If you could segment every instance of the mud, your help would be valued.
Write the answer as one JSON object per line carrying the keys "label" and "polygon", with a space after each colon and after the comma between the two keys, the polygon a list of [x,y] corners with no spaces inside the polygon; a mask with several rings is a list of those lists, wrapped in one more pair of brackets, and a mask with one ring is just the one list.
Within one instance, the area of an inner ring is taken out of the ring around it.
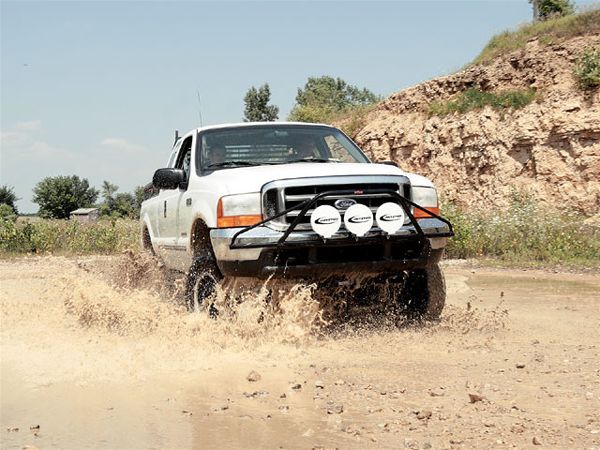
{"label": "mud", "polygon": [[324,318],[335,317],[318,298],[314,285],[289,285],[278,294],[278,302],[265,301],[272,293],[258,286],[232,303],[223,294],[219,320],[187,313],[177,300],[182,287],[181,277],[168,272],[153,260],[133,255],[118,257],[59,258],[49,257],[0,261],[1,335],[1,446],[16,450],[28,445],[44,448],[357,448],[600,448],[600,279],[591,275],[477,269],[447,264],[448,303],[440,323],[418,325],[399,322],[380,310],[357,309],[332,329]]}

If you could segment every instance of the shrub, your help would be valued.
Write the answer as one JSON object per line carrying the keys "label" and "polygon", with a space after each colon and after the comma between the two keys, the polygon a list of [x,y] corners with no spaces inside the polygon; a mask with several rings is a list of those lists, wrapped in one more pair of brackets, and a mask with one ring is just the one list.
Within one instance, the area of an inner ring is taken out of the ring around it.
{"label": "shrub", "polygon": [[539,18],[542,20],[546,20],[557,17],[561,17],[570,15],[574,13],[574,9],[573,5],[570,0],[539,0]]}
{"label": "shrub", "polygon": [[10,221],[15,222],[17,218],[17,213],[16,215],[15,211],[11,205],[3,203],[0,203],[0,220],[6,220]]}
{"label": "shrub", "polygon": [[575,67],[574,72],[577,79],[582,89],[589,89],[594,88],[600,85],[600,51],[591,47],[584,50]]}
{"label": "shrub", "polygon": [[468,258],[489,257],[497,260],[524,263],[577,264],[587,264],[598,265],[600,261],[600,227],[583,223],[584,217],[564,214],[539,208],[534,201],[526,196],[514,195],[512,205],[504,210],[494,210],[487,212],[467,212],[450,203],[444,207],[443,214],[454,224],[455,236],[450,239],[446,254],[451,258]]}
{"label": "shrub", "polygon": [[536,94],[535,90],[531,89],[518,90],[495,93],[482,91],[476,88],[471,88],[458,94],[451,99],[443,102],[432,102],[429,106],[429,113],[442,116],[457,112],[458,113],[464,113],[473,110],[482,108],[486,106],[490,106],[495,109],[517,108],[521,108],[532,102],[535,98]]}
{"label": "shrub", "polygon": [[139,225],[137,221],[123,220],[105,220],[92,224],[82,224],[76,221],[54,220],[44,220],[19,224],[11,221],[0,219],[0,253],[43,253],[78,254],[104,254],[117,253],[129,248],[134,248],[138,246],[139,232]]}

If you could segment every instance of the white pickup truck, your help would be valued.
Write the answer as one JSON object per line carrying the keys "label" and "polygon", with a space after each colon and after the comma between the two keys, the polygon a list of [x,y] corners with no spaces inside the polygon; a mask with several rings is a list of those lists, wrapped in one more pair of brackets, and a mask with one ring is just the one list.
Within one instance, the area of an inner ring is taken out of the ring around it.
{"label": "white pickup truck", "polygon": [[162,258],[167,267],[187,273],[187,297],[190,310],[206,306],[220,281],[224,276],[264,278],[270,277],[297,278],[315,282],[336,280],[340,283],[353,274],[366,275],[408,313],[431,319],[439,317],[445,303],[445,283],[439,265],[448,237],[453,236],[452,225],[440,216],[436,189],[426,177],[402,171],[392,162],[372,163],[350,138],[334,127],[320,124],[265,122],[220,125],[195,129],[175,141],[166,169],[157,170],[141,208],[141,238],[143,247]]}

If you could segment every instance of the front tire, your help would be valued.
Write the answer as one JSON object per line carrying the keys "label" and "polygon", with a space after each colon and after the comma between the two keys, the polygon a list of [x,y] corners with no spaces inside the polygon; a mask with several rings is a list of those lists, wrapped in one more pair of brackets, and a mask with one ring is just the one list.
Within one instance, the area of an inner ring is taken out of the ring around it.
{"label": "front tire", "polygon": [[445,305],[446,293],[445,277],[438,262],[424,269],[420,269],[409,272],[406,281],[403,292],[402,299],[404,304],[405,310],[410,318],[426,320],[438,320]]}
{"label": "front tire", "polygon": [[218,285],[223,278],[212,255],[207,255],[199,256],[194,259],[186,277],[186,305],[189,311],[194,312],[199,312],[203,310],[208,310],[209,315],[214,318],[219,314],[212,301],[216,292]]}

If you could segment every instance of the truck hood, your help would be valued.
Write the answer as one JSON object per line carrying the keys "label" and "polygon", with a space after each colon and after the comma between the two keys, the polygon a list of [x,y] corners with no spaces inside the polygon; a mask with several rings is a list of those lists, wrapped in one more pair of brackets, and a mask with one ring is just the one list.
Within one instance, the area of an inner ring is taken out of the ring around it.
{"label": "truck hood", "polygon": [[355,175],[380,175],[405,176],[409,178],[411,185],[420,186],[433,186],[430,180],[422,176],[405,172],[398,168],[390,165],[371,163],[310,163],[298,163],[235,168],[218,170],[206,176],[206,180],[224,188],[221,194],[231,194],[255,192],[260,192],[263,185],[272,181],[286,179],[294,179],[312,177]]}

